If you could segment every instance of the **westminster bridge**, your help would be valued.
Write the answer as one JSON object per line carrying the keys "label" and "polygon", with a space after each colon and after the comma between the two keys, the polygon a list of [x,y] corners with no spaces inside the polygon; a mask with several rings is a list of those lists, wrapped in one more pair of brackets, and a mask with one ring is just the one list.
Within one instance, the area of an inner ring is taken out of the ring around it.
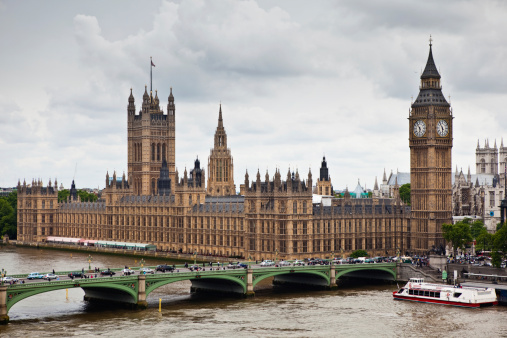
{"label": "westminster bridge", "polygon": [[247,268],[229,269],[221,268],[192,270],[178,267],[172,272],[145,274],[119,275],[120,269],[110,269],[117,272],[119,276],[100,276],[91,271],[86,271],[91,278],[68,278],[67,276],[71,271],[62,271],[56,272],[60,280],[45,281],[40,280],[24,282],[27,274],[10,275],[10,277],[21,279],[24,283],[4,284],[0,286],[0,324],[5,324],[9,322],[8,312],[17,302],[35,295],[60,289],[81,288],[85,294],[84,299],[88,301],[96,300],[122,303],[141,309],[147,307],[147,296],[156,289],[167,284],[187,280],[191,282],[191,292],[212,292],[233,293],[245,296],[253,296],[256,284],[267,278],[273,278],[273,284],[280,285],[288,284],[297,285],[304,285],[329,289],[337,289],[337,280],[341,277],[349,277],[369,279],[398,280],[396,263],[377,263],[375,264],[357,264],[286,266],[281,267],[277,266],[263,267],[256,265],[252,265]]}

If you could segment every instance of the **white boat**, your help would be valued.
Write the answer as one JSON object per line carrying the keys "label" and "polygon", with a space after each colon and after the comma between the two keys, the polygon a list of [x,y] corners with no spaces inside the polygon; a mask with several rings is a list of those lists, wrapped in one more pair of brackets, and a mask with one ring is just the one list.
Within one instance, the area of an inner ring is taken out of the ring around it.
{"label": "white boat", "polygon": [[441,284],[425,283],[423,278],[410,278],[409,282],[401,289],[392,293],[395,300],[405,300],[418,302],[431,303],[464,307],[478,307],[496,305],[498,304],[495,289],[490,288],[459,286],[454,286]]}

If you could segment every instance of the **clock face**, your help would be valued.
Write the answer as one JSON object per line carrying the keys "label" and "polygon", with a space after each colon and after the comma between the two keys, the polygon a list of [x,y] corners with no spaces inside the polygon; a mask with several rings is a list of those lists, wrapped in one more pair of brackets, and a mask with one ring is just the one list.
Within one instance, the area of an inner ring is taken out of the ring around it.
{"label": "clock face", "polygon": [[421,137],[425,134],[426,128],[424,121],[420,120],[418,120],[414,125],[414,129],[413,131],[415,136],[420,137]]}
{"label": "clock face", "polygon": [[439,121],[437,124],[437,132],[439,136],[444,137],[448,135],[449,130],[447,122],[444,120],[439,120]]}

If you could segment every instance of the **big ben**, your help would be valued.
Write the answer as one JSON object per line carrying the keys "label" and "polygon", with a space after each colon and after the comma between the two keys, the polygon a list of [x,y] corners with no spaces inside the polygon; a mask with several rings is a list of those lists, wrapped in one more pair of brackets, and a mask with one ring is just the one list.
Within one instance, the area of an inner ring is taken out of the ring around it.
{"label": "big ben", "polygon": [[441,78],[433,59],[431,37],[428,59],[424,70],[420,78],[420,89],[418,97],[412,104],[409,116],[409,133],[411,177],[411,221],[409,233],[411,250],[420,253],[424,253],[434,248],[439,249],[443,248],[444,242],[442,235],[442,224],[452,222],[452,181],[451,170],[453,131],[452,125],[453,119],[451,107],[442,93]]}

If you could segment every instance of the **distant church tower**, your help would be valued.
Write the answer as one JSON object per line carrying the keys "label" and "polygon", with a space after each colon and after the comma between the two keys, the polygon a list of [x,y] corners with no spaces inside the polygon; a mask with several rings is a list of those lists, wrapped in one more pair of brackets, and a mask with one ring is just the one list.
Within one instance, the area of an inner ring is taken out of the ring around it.
{"label": "distant church tower", "polygon": [[219,196],[236,195],[233,172],[233,159],[231,155],[230,149],[227,148],[227,135],[223,125],[221,105],[220,103],[218,124],[214,138],[214,147],[211,151],[208,161],[208,171],[207,194],[213,196]]}
{"label": "distant church tower", "polygon": [[430,48],[428,60],[421,78],[420,91],[418,96],[412,106],[409,116],[409,133],[411,176],[411,220],[409,236],[410,251],[425,252],[435,247],[445,246],[442,236],[442,224],[452,222],[452,190],[451,155],[453,135],[452,120],[453,120],[452,111],[442,92],[440,82],[440,76],[433,60],[431,38],[430,39]]}
{"label": "distant church tower", "polygon": [[171,182],[175,182],[175,110],[174,97],[171,90],[168,98],[167,115],[160,109],[157,91],[154,98],[151,91],[148,95],[146,85],[141,110],[137,116],[135,110],[134,98],[131,91],[128,102],[128,181],[135,195],[153,195],[158,194],[158,188],[157,181],[160,176],[160,172],[164,159],[167,163],[167,167]]}
{"label": "distant church tower", "polygon": [[331,183],[331,179],[330,179],[325,156],[324,155],[321,165],[320,172],[320,176],[318,180],[316,185],[317,187],[317,194],[320,195],[333,196],[333,188]]}

